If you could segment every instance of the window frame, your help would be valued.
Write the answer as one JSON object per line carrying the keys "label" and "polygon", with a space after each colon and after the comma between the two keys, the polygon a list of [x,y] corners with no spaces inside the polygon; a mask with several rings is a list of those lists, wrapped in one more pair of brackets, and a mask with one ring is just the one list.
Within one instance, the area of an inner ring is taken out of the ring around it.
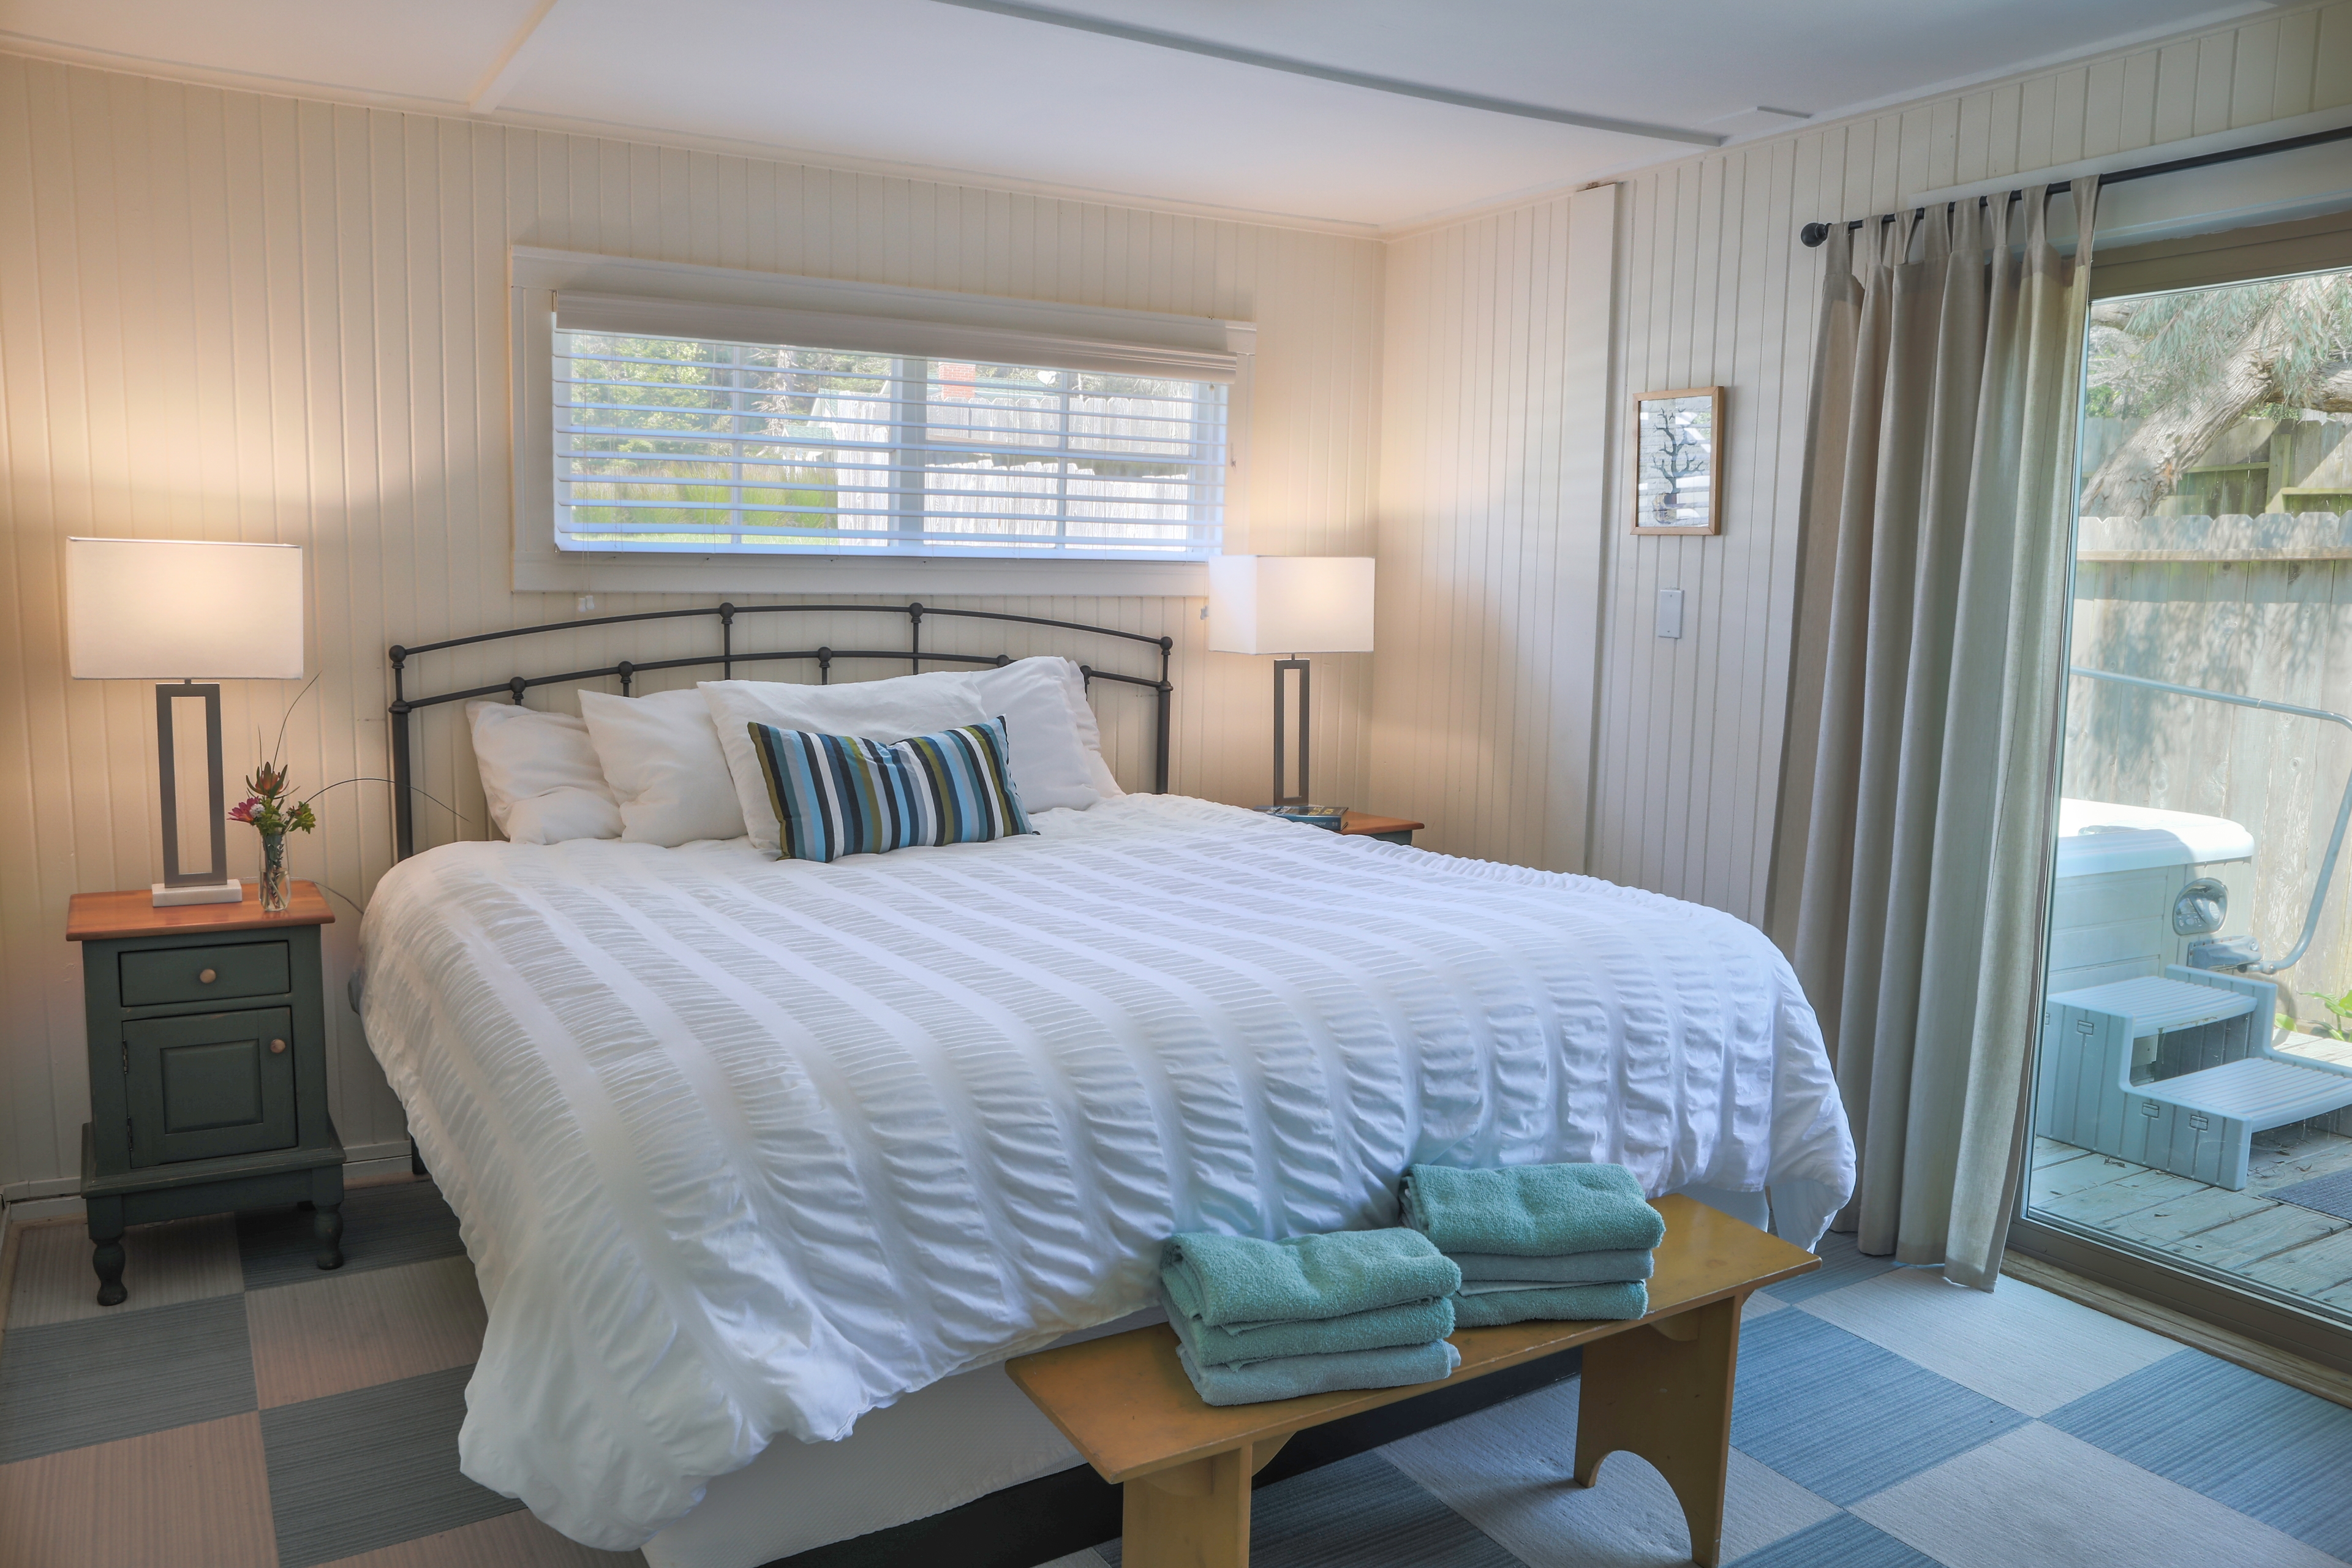
{"label": "window frame", "polygon": [[1205,591],[1205,561],[984,556],[845,551],[841,553],[562,550],[556,546],[552,368],[558,294],[635,310],[640,331],[782,342],[853,333],[881,353],[916,345],[996,363],[1033,362],[1068,369],[1168,366],[1159,374],[1182,375],[1184,363],[1228,366],[1222,549],[1245,545],[1247,450],[1255,330],[1250,323],[1092,306],[1077,306],[515,247],[509,267],[509,364],[512,413],[512,587],[514,592],[939,593],[1197,596]]}
{"label": "window frame", "polygon": [[[559,552],[676,555],[698,542],[645,533],[713,534],[705,548],[743,555],[835,555],[874,561],[912,558],[1199,562],[1216,554],[1222,528],[1229,381],[1112,377],[1087,370],[888,354],[569,327],[560,304],[555,327],[555,522]],[[682,460],[698,469],[695,495],[648,499],[637,486],[667,489]],[[690,429],[677,429],[670,372],[687,363]],[[794,415],[763,402],[790,384],[810,390],[809,407]],[[1115,466],[1167,465],[1138,479],[1119,476]],[[650,437],[658,449],[643,455],[614,447]]]}

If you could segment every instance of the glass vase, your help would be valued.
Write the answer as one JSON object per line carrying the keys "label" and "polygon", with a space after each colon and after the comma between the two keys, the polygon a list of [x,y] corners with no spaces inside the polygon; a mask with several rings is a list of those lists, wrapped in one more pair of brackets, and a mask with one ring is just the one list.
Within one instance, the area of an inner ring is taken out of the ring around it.
{"label": "glass vase", "polygon": [[263,912],[282,912],[289,908],[290,901],[290,880],[287,864],[285,837],[283,833],[261,833],[262,860],[259,885],[259,901]]}

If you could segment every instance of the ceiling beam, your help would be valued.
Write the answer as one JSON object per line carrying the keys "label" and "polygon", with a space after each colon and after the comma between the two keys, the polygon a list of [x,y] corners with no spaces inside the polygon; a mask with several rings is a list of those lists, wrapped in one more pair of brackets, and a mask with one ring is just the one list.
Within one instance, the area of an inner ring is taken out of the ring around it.
{"label": "ceiling beam", "polygon": [[1728,138],[1717,133],[1552,108],[1360,72],[1010,0],[935,0],[942,4],[1341,84],[1483,111],[1707,147],[1721,146]]}
{"label": "ceiling beam", "polygon": [[488,115],[499,106],[520,75],[528,47],[560,0],[539,0],[532,12],[510,39],[469,96],[468,110],[476,115]]}

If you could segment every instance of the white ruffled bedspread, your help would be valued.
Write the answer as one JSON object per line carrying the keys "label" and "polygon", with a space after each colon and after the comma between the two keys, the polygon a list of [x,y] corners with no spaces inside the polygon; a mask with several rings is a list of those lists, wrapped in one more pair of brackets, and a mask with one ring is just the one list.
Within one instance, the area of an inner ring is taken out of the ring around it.
{"label": "white ruffled bedspread", "polygon": [[585,1544],[636,1546],[774,1439],[832,1440],[902,1394],[1147,1306],[1161,1239],[1194,1228],[1271,1237],[1396,1223],[1395,1180],[1409,1163],[1623,1162],[1656,1194],[1691,1184],[1773,1193],[1777,1229],[1809,1245],[1852,1189],[1853,1148],[1812,1014],[1783,958],[1756,930],[1722,912],[1598,881],[1464,860],[1294,826],[1199,800],[1139,795],[1040,816],[1041,836],[818,864],[767,861],[741,841],[671,849],[614,842],[447,845],[400,864],[382,881],[364,922],[364,1025],[477,1265],[489,1316],[460,1441],[464,1471]]}

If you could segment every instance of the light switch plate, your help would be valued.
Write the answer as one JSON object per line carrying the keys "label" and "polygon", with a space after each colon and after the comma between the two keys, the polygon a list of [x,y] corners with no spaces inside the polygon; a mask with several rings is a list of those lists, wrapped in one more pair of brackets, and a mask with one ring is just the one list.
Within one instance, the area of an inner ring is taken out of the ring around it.
{"label": "light switch plate", "polygon": [[1658,637],[1678,639],[1682,637],[1684,591],[1678,588],[1663,588],[1657,591],[1655,634]]}

